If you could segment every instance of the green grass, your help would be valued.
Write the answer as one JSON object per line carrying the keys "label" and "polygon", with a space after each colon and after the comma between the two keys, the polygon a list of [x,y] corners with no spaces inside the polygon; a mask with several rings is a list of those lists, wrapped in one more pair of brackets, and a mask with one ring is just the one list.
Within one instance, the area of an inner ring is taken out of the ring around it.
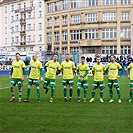
{"label": "green grass", "polygon": [[[42,87],[42,83],[40,84],[41,90],[41,99],[42,103],[37,103],[37,96],[35,87],[32,89],[30,97],[30,103],[18,103],[17,101],[18,95],[18,91],[15,87],[15,92],[16,100],[10,104],[9,99],[11,98],[10,89],[7,88],[1,89],[9,86],[9,80],[7,76],[1,76],[0,79],[0,133],[58,133],[104,133],[133,133],[133,103],[128,103],[129,95],[129,80],[125,77],[121,77],[119,81],[120,81],[121,95],[122,103],[118,105],[116,91],[114,88],[114,95],[115,103],[109,103],[109,97],[107,85],[107,79],[105,79],[106,86],[104,92],[104,103],[100,103],[99,98],[99,90],[96,91],[95,102],[93,103],[89,103],[91,96],[91,90],[93,79],[93,77],[89,77],[89,85],[87,99],[87,103],[77,103],[77,97],[76,84],[77,78],[75,78],[75,84],[73,90],[74,90],[73,95],[73,102],[69,102],[63,103],[63,94],[62,77],[60,76],[57,77],[57,85],[55,91],[54,100],[53,104],[49,102],[50,94],[50,90],[46,96],[44,89],[43,91]],[[24,100],[26,97],[27,84],[23,85],[23,94],[22,99]],[[83,88],[80,96],[83,98]]]}

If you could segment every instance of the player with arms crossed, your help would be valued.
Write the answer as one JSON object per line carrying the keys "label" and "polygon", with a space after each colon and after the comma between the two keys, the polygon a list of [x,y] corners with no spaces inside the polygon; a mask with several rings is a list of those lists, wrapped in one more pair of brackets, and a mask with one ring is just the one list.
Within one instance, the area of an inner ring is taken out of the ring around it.
{"label": "player with arms crossed", "polygon": [[42,64],[38,59],[37,61],[37,56],[38,55],[34,54],[32,56],[32,61],[30,63],[28,74],[27,78],[28,82],[27,96],[25,100],[23,101],[25,102],[29,102],[29,98],[31,90],[32,85],[35,85],[37,90],[38,102],[40,103],[41,102],[40,98],[40,94],[39,81],[40,75],[41,77],[40,81],[42,82],[43,80],[42,65]]}
{"label": "player with arms crossed", "polygon": [[[133,94],[133,63],[130,63],[128,66],[126,71],[129,79],[130,79],[130,97],[129,102],[132,102],[133,100],[132,98]],[[130,75],[128,74],[128,70],[130,70]]]}
{"label": "player with arms crossed", "polygon": [[84,98],[83,102],[86,102],[86,98],[88,86],[88,72],[89,68],[87,64],[85,64],[85,58],[83,55],[81,58],[81,62],[77,67],[77,73],[79,76],[77,85],[78,89],[77,87],[78,102],[80,102],[80,90],[82,86],[84,89]]}
{"label": "player with arms crossed", "polygon": [[104,103],[102,102],[104,102],[103,99],[103,90],[105,86],[104,85],[104,80],[103,82],[104,78],[104,75],[106,70],[105,66],[101,63],[101,58],[102,57],[98,56],[96,58],[97,63],[92,67],[92,72],[94,76],[94,78],[92,90],[92,99],[88,102],[93,102],[94,100],[95,92],[98,87],[100,88],[100,102]]}
{"label": "player with arms crossed", "polygon": [[43,88],[46,89],[46,94],[48,91],[48,87],[46,87],[50,84],[51,89],[51,93],[50,102],[53,102],[54,91],[55,87],[56,75],[58,75],[60,72],[60,65],[58,61],[57,63],[58,57],[58,55],[54,55],[53,58],[54,59],[49,61],[45,64],[44,68],[46,72],[46,74],[44,80]]}
{"label": "player with arms crossed", "polygon": [[[118,97],[118,103],[121,103],[120,95],[121,97],[120,91],[118,79],[121,75],[122,75],[123,71],[122,67],[119,63],[115,62],[115,58],[116,59],[114,55],[111,55],[110,58],[111,62],[107,65],[106,70],[108,74],[107,76],[108,80],[108,84],[110,97],[111,98],[109,102],[111,103],[114,102],[113,95],[112,87],[114,86],[116,88]],[[120,76],[118,74],[118,70],[121,70]]]}
{"label": "player with arms crossed", "polygon": [[70,55],[68,54],[66,54],[65,57],[66,60],[61,63],[61,69],[63,76],[62,85],[63,83],[64,89],[64,102],[68,101],[67,100],[67,86],[68,84],[70,88],[69,90],[70,98],[69,96],[71,102],[72,100],[72,94],[73,92],[72,87],[74,84],[73,78],[74,76],[75,66],[73,61],[70,61]]}
{"label": "player with arms crossed", "polygon": [[21,102],[22,90],[22,86],[23,86],[22,82],[24,81],[25,70],[25,66],[24,62],[20,59],[20,54],[18,53],[16,53],[16,61],[15,59],[12,63],[10,75],[12,76],[8,77],[11,79],[10,84],[10,91],[11,89],[12,99],[11,97],[10,102],[14,101],[15,99],[14,92],[14,88],[16,85],[17,84],[19,91],[19,95],[18,102]]}

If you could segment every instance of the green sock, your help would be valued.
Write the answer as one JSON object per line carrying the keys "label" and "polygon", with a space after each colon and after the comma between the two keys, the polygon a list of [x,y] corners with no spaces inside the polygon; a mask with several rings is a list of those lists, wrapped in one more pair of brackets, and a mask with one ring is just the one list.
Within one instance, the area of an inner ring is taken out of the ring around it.
{"label": "green sock", "polygon": [[109,90],[110,98],[113,99],[113,92],[111,88]]}
{"label": "green sock", "polygon": [[40,89],[41,88],[37,87],[37,92],[38,100],[40,100]]}
{"label": "green sock", "polygon": [[11,94],[13,98],[14,96],[14,90],[11,90]]}
{"label": "green sock", "polygon": [[51,98],[53,98],[54,92],[54,87],[52,87],[51,90]]}
{"label": "green sock", "polygon": [[92,93],[92,98],[94,98],[95,94],[95,90],[93,90]]}
{"label": "green sock", "polygon": [[22,91],[19,91],[19,97],[20,99],[22,95]]}
{"label": "green sock", "polygon": [[67,89],[68,88],[64,87],[64,97],[68,96],[67,95]]}
{"label": "green sock", "polygon": [[120,93],[120,89],[118,87],[117,90],[118,99],[120,99],[121,94]]}
{"label": "green sock", "polygon": [[70,97],[72,97],[72,96],[73,91],[71,87],[69,90]]}
{"label": "green sock", "polygon": [[85,87],[84,89],[84,99],[86,99],[87,93],[87,89]]}
{"label": "green sock", "polygon": [[103,90],[100,90],[100,98],[103,98]]}
{"label": "green sock", "polygon": [[30,91],[31,91],[31,87],[28,87],[27,92],[27,99],[29,99]]}
{"label": "green sock", "polygon": [[78,98],[80,98],[80,88],[78,88],[77,91]]}
{"label": "green sock", "polygon": [[132,99],[133,94],[133,90],[130,90],[130,99]]}

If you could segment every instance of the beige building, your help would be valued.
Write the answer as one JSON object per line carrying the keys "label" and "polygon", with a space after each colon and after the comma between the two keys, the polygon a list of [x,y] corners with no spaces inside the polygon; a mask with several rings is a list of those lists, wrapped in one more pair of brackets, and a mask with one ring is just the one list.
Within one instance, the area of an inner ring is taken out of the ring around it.
{"label": "beige building", "polygon": [[118,54],[129,54],[133,53],[133,47],[131,44],[131,30],[131,20],[133,21],[133,14],[131,14],[133,7],[133,0],[60,0],[45,0],[46,18],[46,44],[49,49],[56,50],[63,53],[79,52],[86,53],[94,53],[111,54],[109,53]]}

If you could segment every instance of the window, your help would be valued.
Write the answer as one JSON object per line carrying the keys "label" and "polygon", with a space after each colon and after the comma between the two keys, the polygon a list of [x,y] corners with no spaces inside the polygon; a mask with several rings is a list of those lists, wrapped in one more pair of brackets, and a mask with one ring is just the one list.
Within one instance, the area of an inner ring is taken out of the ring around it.
{"label": "window", "polygon": [[69,0],[63,0],[63,10],[68,10],[68,3],[69,5],[68,1]]}
{"label": "window", "polygon": [[106,29],[102,29],[102,38],[105,39],[117,38],[117,33],[116,28],[109,28],[111,29],[108,28]]}
{"label": "window", "polygon": [[86,21],[89,22],[97,22],[97,14],[95,13],[91,14],[86,14]]}
{"label": "window", "polygon": [[52,26],[52,18],[49,18],[48,20],[47,18],[48,26]]}
{"label": "window", "polygon": [[21,9],[21,4],[18,4],[18,9]]}
{"label": "window", "polygon": [[121,0],[121,4],[131,4],[131,0]]}
{"label": "window", "polygon": [[19,14],[15,14],[15,20],[19,20]]}
{"label": "window", "polygon": [[80,15],[72,15],[71,18],[71,22],[74,23],[80,23],[81,19]]}
{"label": "window", "polygon": [[33,1],[30,1],[30,7],[33,7]]}
{"label": "window", "polygon": [[42,11],[39,11],[38,13],[38,17],[41,18],[42,16]]}
{"label": "window", "polygon": [[98,29],[88,29],[86,30],[85,31],[85,39],[98,39]]}
{"label": "window", "polygon": [[62,50],[62,54],[67,54],[68,52],[68,51],[67,47],[63,47]]}
{"label": "window", "polygon": [[72,0],[71,3],[71,8],[81,8],[82,6],[82,0]]}
{"label": "window", "polygon": [[122,15],[122,19],[123,21],[130,20],[130,12],[122,12],[121,15]]}
{"label": "window", "polygon": [[11,31],[13,34],[14,30],[14,27],[11,27]]}
{"label": "window", "polygon": [[7,38],[5,38],[5,46],[7,43]]}
{"label": "window", "polygon": [[39,34],[38,37],[38,39],[39,37],[38,42],[42,42],[42,34]]}
{"label": "window", "polygon": [[41,30],[42,28],[42,23],[38,23],[38,29]]}
{"label": "window", "polygon": [[60,38],[60,36],[59,32],[54,32],[55,41],[54,39],[55,42],[59,42]]}
{"label": "window", "polygon": [[55,2],[55,11],[60,11],[60,7],[61,9],[60,5],[60,1],[56,1],[58,2]]}
{"label": "window", "polygon": [[26,51],[26,48],[24,46],[24,51]]}
{"label": "window", "polygon": [[126,45],[127,46],[121,46],[121,54],[131,54],[131,47]]}
{"label": "window", "polygon": [[71,30],[71,40],[81,40],[82,38],[82,31],[80,30]]}
{"label": "window", "polygon": [[55,18],[55,25],[58,26],[59,26],[59,17]]}
{"label": "window", "polygon": [[14,20],[14,16],[11,16],[11,22],[15,21]]}
{"label": "window", "polygon": [[7,34],[7,27],[5,27],[5,34]]}
{"label": "window", "polygon": [[112,21],[116,20],[116,13],[112,13],[114,12],[110,13],[103,13],[103,18],[102,16],[103,20],[104,21],[111,21],[112,19]]}
{"label": "window", "polygon": [[11,11],[14,11],[14,5],[11,5]]}
{"label": "window", "polygon": [[14,37],[11,37],[11,43],[14,43]]}
{"label": "window", "polygon": [[21,51],[21,48],[18,48],[18,51]]}
{"label": "window", "polygon": [[66,25],[67,23],[67,16],[63,16],[63,24]]}
{"label": "window", "polygon": [[31,35],[27,35],[27,41],[30,42],[31,42]]}
{"label": "window", "polygon": [[71,53],[78,52],[80,51],[80,47],[70,47],[70,51]]}
{"label": "window", "polygon": [[102,5],[116,5],[117,4],[117,0],[102,0]]}
{"label": "window", "polygon": [[47,4],[48,8],[48,12],[53,12],[53,7],[54,3],[49,3]]}
{"label": "window", "polygon": [[121,28],[121,35],[120,33],[121,38],[129,38],[127,39],[131,38],[131,29],[129,28]]}
{"label": "window", "polygon": [[31,18],[31,12],[27,12],[27,18]]}
{"label": "window", "polygon": [[85,0],[85,6],[97,6],[98,4],[98,0]]}
{"label": "window", "polygon": [[42,2],[40,0],[38,3],[39,8],[40,7],[42,6]]}
{"label": "window", "polygon": [[27,30],[31,30],[31,24],[27,24]]}
{"label": "window", "polygon": [[102,54],[117,54],[117,47],[115,46],[102,46],[101,48]]}
{"label": "window", "polygon": [[19,26],[17,25],[16,24],[15,29],[16,32],[19,31]]}
{"label": "window", "polygon": [[5,6],[5,13],[7,13],[7,6]]}
{"label": "window", "polygon": [[7,24],[7,17],[5,17],[5,24]]}
{"label": "window", "polygon": [[15,36],[15,42],[19,42],[19,36]]}
{"label": "window", "polygon": [[50,33],[47,33],[47,42],[52,42],[52,32],[48,32]]}
{"label": "window", "polygon": [[30,51],[33,51],[33,47],[30,47]]}
{"label": "window", "polygon": [[62,31],[62,41],[67,41],[68,39],[68,32],[66,31]]}

